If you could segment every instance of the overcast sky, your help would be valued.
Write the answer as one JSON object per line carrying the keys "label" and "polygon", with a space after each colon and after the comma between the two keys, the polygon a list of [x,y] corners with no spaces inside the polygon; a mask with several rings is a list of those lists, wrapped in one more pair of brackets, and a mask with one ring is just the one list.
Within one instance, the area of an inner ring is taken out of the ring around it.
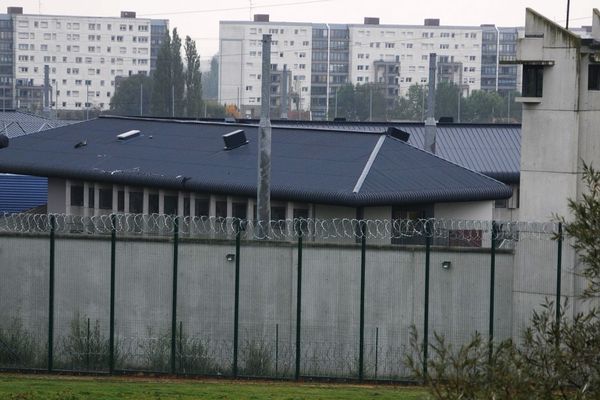
{"label": "overcast sky", "polygon": [[[7,0],[2,4],[24,7],[24,12],[34,14],[89,15],[96,16],[119,16],[121,10],[136,11],[138,17],[169,18],[171,27],[177,27],[181,37],[188,35],[195,39],[202,57],[208,59],[218,51],[218,28],[220,20],[249,20],[254,13],[269,13],[272,21],[326,22],[337,23],[362,23],[364,16],[379,17],[382,24],[422,24],[425,18],[440,18],[442,25],[479,25],[483,23],[491,23],[501,26],[524,26],[525,7],[530,7],[564,26],[567,0],[424,0],[416,1],[394,0],[254,0],[202,1],[178,0],[97,0]],[[571,0],[570,26],[591,25],[592,7],[600,7],[600,0]]]}

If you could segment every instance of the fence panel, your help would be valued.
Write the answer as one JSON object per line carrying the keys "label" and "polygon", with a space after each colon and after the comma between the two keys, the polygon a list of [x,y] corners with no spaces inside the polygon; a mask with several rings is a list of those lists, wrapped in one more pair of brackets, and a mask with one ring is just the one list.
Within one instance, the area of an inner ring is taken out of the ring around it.
{"label": "fence panel", "polygon": [[107,371],[109,355],[110,249],[110,236],[102,234],[88,234],[84,237],[80,234],[72,234],[61,231],[56,239],[54,341],[54,368],[62,370],[83,371]]}
{"label": "fence panel", "polygon": [[115,320],[115,368],[119,370],[135,370],[159,372],[169,372],[171,363],[171,325],[172,303],[173,253],[173,220],[168,220],[160,229],[156,236],[138,236],[123,230],[117,234],[116,255]]}
{"label": "fence panel", "polygon": [[177,371],[184,374],[227,375],[232,374],[234,309],[235,243],[233,239],[183,239],[179,245],[177,320]]}
{"label": "fence panel", "polygon": [[295,247],[293,243],[281,241],[266,241],[244,240],[241,247],[240,276],[239,374],[245,376],[277,377],[275,378],[292,377],[294,373],[295,349],[295,312],[296,264]]}
{"label": "fence panel", "polygon": [[305,243],[303,257],[301,360],[301,376],[358,378],[359,364],[360,274],[360,245],[356,244],[314,243]]}
{"label": "fence panel", "polygon": [[0,300],[0,368],[17,368],[21,369],[40,368],[47,368],[48,311],[49,291],[49,253],[50,245],[48,229],[44,228],[39,234],[22,234],[14,230],[0,230]]}
{"label": "fence panel", "polygon": [[409,346],[409,334],[411,325],[418,325],[422,323],[424,253],[422,249],[410,246],[385,246],[367,246],[365,309],[365,377],[369,379],[378,379],[391,380],[409,377],[410,373],[405,366],[405,356]]}

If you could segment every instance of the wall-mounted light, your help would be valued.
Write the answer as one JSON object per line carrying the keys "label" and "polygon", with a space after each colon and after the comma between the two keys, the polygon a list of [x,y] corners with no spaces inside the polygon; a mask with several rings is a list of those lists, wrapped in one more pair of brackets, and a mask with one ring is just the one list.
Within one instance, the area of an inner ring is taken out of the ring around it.
{"label": "wall-mounted light", "polygon": [[441,265],[442,269],[449,270],[451,267],[451,261],[443,261]]}
{"label": "wall-mounted light", "polygon": [[235,260],[235,254],[227,254],[226,256],[226,260],[230,262],[236,261]]}

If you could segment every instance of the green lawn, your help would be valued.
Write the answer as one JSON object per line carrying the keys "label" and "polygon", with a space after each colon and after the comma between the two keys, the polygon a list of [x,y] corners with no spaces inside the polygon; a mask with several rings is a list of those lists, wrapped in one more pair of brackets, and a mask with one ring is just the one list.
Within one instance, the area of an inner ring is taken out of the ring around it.
{"label": "green lawn", "polygon": [[239,399],[258,400],[301,400],[305,399],[334,400],[350,399],[407,400],[426,399],[425,391],[417,388],[381,385],[377,386],[370,385],[307,383],[289,383],[254,381],[212,380],[200,380],[132,377],[116,378],[79,377],[0,374],[0,400],[81,400],[85,399],[104,400],[124,399],[129,400],[174,400],[203,399],[235,400]]}

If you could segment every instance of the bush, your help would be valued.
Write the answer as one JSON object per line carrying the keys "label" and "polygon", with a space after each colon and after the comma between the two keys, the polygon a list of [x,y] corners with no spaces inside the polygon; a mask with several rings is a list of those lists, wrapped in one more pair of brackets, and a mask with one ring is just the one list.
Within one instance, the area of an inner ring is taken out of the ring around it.
{"label": "bush", "polygon": [[105,335],[101,332],[100,323],[97,319],[93,324],[86,316],[81,317],[77,314],[71,321],[69,334],[60,341],[60,354],[59,358],[66,368],[73,369],[100,370],[108,368],[109,356],[109,342]]}
{"label": "bush", "polygon": [[37,342],[33,334],[24,327],[20,317],[14,317],[9,322],[5,328],[0,327],[0,365],[7,367],[14,367],[25,368],[36,367],[43,363],[45,353],[44,347]]}

